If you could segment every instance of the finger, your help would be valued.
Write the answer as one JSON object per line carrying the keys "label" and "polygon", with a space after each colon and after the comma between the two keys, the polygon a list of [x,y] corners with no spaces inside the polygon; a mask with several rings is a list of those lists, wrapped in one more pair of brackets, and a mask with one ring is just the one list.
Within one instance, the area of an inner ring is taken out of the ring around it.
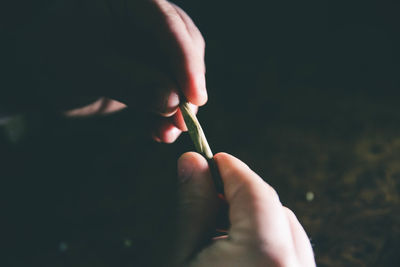
{"label": "finger", "polygon": [[198,46],[198,52],[201,53],[201,56],[204,57],[205,47],[205,41],[200,31],[194,23],[192,19],[187,15],[187,13],[178,6],[172,3],[171,3],[174,7],[182,20],[185,24],[187,30],[192,38],[192,39],[197,48]]}
{"label": "finger", "polygon": [[138,109],[131,109],[129,114],[130,119],[132,116],[134,124],[138,125],[137,129],[145,138],[149,136],[155,141],[161,143],[173,143],[180,135],[182,131],[175,127],[172,122],[172,117],[162,117],[152,113],[146,112],[142,110]]}
{"label": "finger", "polygon": [[96,66],[98,70],[96,73],[96,80],[98,88],[103,90],[110,97],[116,99],[133,106],[165,116],[172,116],[177,110],[179,103],[179,98],[177,86],[167,75],[155,68],[142,64],[128,60],[118,54],[114,54],[100,57]]}
{"label": "finger", "polygon": [[113,113],[121,110],[127,107],[126,106],[126,105],[118,101],[102,97],[96,101],[90,104],[83,107],[75,108],[64,112],[65,115],[69,117],[84,117],[96,115],[103,115]]}
{"label": "finger", "polygon": [[[187,131],[188,130],[185,123],[182,113],[180,109],[179,108],[172,118],[173,122],[174,125],[178,128],[183,131]],[[189,102],[189,107],[191,111],[195,114],[197,114],[198,110],[198,107],[190,103]]]}
{"label": "finger", "polygon": [[289,208],[284,207],[285,212],[288,219],[292,236],[297,257],[301,264],[301,266],[315,266],[314,254],[308,236],[293,212]]}
{"label": "finger", "polygon": [[157,121],[155,128],[152,135],[154,140],[160,142],[168,143],[172,143],[175,142],[182,132],[182,131],[174,126],[169,119],[170,118],[160,118]]}
{"label": "finger", "polygon": [[275,255],[279,260],[278,254],[284,252],[289,254],[292,249],[291,234],[287,219],[275,190],[266,183],[244,163],[234,157],[224,153],[219,153],[214,156],[223,181],[226,200],[230,206],[229,215],[231,223],[230,235],[232,239],[241,242],[254,244],[254,242],[260,243],[264,246],[268,246],[273,258],[275,253],[279,253]]}
{"label": "finger", "polygon": [[161,45],[161,47],[166,55],[173,75],[177,81],[179,87],[189,102],[199,106],[204,105],[207,101],[207,95],[205,83],[205,69],[203,53],[204,48],[199,48],[196,43],[192,38],[186,26],[178,12],[168,1],[162,0],[155,0],[153,1],[129,1],[127,4],[128,11],[132,16],[132,21],[152,33]]}
{"label": "finger", "polygon": [[181,233],[178,237],[178,254],[176,258],[179,263],[183,263],[191,257],[193,253],[197,251],[209,240],[214,229],[217,210],[217,201],[216,192],[211,177],[207,162],[200,154],[193,152],[189,152],[182,155],[178,161],[178,171],[180,182],[179,225],[179,232]]}

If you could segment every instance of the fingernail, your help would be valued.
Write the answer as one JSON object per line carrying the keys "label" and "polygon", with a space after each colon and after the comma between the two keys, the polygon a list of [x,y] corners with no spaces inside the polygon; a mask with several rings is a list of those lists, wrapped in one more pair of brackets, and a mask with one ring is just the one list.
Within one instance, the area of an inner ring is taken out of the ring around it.
{"label": "fingernail", "polygon": [[180,183],[182,184],[188,181],[192,177],[193,173],[193,166],[190,161],[187,157],[186,155],[183,155],[179,158],[178,163],[178,178]]}
{"label": "fingernail", "polygon": [[164,101],[161,112],[161,115],[168,116],[172,115],[177,108],[179,104],[179,97],[177,93],[173,91],[172,90],[164,99]]}
{"label": "fingernail", "polygon": [[168,98],[166,105],[166,107],[168,110],[175,109],[178,107],[179,103],[180,102],[179,97],[177,93],[173,91],[174,92],[171,92]]}

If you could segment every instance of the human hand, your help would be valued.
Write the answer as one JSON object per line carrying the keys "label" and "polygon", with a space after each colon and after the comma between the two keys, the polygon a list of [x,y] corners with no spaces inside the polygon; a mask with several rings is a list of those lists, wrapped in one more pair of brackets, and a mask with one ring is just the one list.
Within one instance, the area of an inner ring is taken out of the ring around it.
{"label": "human hand", "polygon": [[226,201],[229,205],[229,218],[231,225],[227,236],[211,239],[211,235],[215,229],[215,221],[218,210],[216,194],[207,162],[203,157],[196,153],[190,152],[180,157],[178,161],[178,172],[181,182],[180,213],[179,232],[176,261],[176,266],[267,266],[315,266],[313,252],[308,238],[303,228],[292,211],[282,205],[275,190],[265,182],[244,163],[230,155],[223,153],[218,153],[215,157],[224,185]]}
{"label": "human hand", "polygon": [[64,0],[46,9],[29,24],[20,35],[17,50],[21,51],[19,61],[28,68],[38,85],[34,87],[42,102],[57,109],[68,110],[66,114],[70,116],[79,116],[112,112],[128,106],[146,112],[150,112],[160,115],[156,119],[152,134],[155,140],[172,143],[186,127],[178,107],[181,93],[191,103],[194,111],[208,100],[205,84],[204,50],[205,44],[201,33],[187,14],[177,6],[165,0],[136,0],[68,1]]}

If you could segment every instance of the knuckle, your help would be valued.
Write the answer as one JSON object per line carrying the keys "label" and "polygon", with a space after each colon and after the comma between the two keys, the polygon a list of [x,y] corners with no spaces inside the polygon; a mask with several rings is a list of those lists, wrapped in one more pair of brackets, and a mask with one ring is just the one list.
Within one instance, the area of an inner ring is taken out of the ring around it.
{"label": "knuckle", "polygon": [[277,192],[273,187],[268,185],[269,191],[272,197],[273,197],[277,199],[279,199],[279,196]]}
{"label": "knuckle", "polygon": [[173,23],[180,20],[180,17],[178,13],[174,7],[170,2],[163,0],[151,0],[152,4],[156,7],[155,8],[159,10],[167,23]]}
{"label": "knuckle", "polygon": [[177,11],[170,3],[166,2],[162,4],[161,5],[161,9],[165,16],[166,16],[167,20],[172,21],[172,22],[179,21],[181,20],[180,16]]}
{"label": "knuckle", "polygon": [[203,50],[204,52],[206,45],[206,43],[204,38],[202,34],[199,32],[198,35],[198,41],[199,45]]}
{"label": "knuckle", "polygon": [[276,201],[280,202],[279,196],[276,190],[271,186],[265,182],[264,183],[266,190],[266,194],[273,199],[278,200]]}
{"label": "knuckle", "polygon": [[292,218],[297,220],[297,217],[293,211],[285,206],[283,206],[283,208],[284,210],[287,215],[288,216]]}

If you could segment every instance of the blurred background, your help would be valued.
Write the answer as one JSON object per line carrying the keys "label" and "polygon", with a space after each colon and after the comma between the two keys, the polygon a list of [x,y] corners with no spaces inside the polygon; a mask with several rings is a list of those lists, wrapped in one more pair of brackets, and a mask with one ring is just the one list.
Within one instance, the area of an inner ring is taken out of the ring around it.
{"label": "blurred background", "polygon": [[[203,33],[206,42],[207,86],[210,100],[199,112],[199,117],[213,152],[225,151],[243,160],[279,192],[282,203],[294,211],[311,239],[318,266],[400,266],[400,107],[399,15],[400,3],[396,1],[293,1],[181,1],[173,1],[188,13]],[[145,266],[155,262],[173,239],[174,214],[176,201],[176,160],[183,153],[194,148],[187,134],[183,134],[175,144],[167,145],[152,142],[143,132],[146,122],[135,109],[128,109],[110,116],[81,119],[68,119],[56,114],[20,114],[1,127],[0,148],[2,222],[2,250],[7,252],[7,266]]]}

